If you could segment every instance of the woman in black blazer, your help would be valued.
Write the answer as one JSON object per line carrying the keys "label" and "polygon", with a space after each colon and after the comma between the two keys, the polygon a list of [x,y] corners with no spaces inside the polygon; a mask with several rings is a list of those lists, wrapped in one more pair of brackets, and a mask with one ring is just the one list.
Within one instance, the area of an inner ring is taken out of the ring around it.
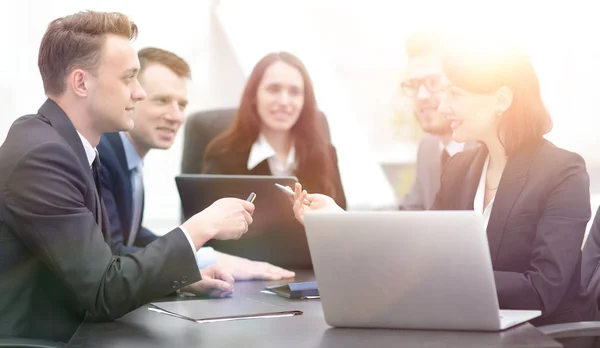
{"label": "woman in black blazer", "polygon": [[[432,210],[474,210],[480,213],[486,222],[488,239],[500,307],[504,309],[534,309],[542,311],[542,316],[531,321],[535,325],[597,320],[597,306],[581,283],[581,248],[587,223],[590,217],[589,179],[584,160],[577,154],[558,148],[542,137],[552,128],[550,118],[542,102],[537,76],[525,51],[516,45],[494,43],[491,47],[482,42],[471,46],[465,41],[453,41],[451,47],[441,55],[445,76],[443,95],[439,110],[451,120],[454,140],[460,142],[478,141],[484,145],[455,155],[447,163],[442,175],[441,186]],[[298,186],[294,207],[297,218],[301,221],[305,210],[324,209],[335,209],[334,203],[326,196],[308,194]],[[311,207],[300,204],[307,198]]]}
{"label": "woman in black blazer", "polygon": [[307,71],[302,62],[292,54],[285,52],[269,53],[260,60],[254,68],[245,87],[237,113],[231,127],[208,144],[204,156],[203,173],[210,174],[265,175],[295,176],[310,190],[324,193],[334,198],[338,205],[345,208],[346,200],[339,173],[335,148],[326,140],[319,118],[323,116],[317,107],[313,87]]}

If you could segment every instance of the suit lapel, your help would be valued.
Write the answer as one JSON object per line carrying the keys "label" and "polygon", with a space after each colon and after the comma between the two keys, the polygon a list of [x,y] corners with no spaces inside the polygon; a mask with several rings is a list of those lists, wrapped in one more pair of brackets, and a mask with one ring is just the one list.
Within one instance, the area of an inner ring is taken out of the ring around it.
{"label": "suit lapel", "polygon": [[271,172],[267,160],[264,160],[251,170],[249,172],[250,175],[271,175]]}
{"label": "suit lapel", "polygon": [[121,197],[126,201],[122,205],[126,219],[123,230],[124,240],[127,241],[131,230],[131,221],[133,221],[132,203],[133,193],[133,189],[131,185],[131,173],[129,169],[126,156],[123,142],[119,133],[108,133],[103,136],[105,136],[110,146],[114,151],[116,155],[118,164],[125,180],[125,184],[126,192]]}
{"label": "suit lapel", "polygon": [[78,133],[73,124],[63,110],[51,99],[47,99],[45,103],[39,108],[38,113],[47,119],[55,130],[62,136],[75,153],[79,161],[80,166],[88,182],[88,187],[93,188],[95,205],[94,207],[88,207],[95,216],[95,219],[101,228],[105,241],[110,241],[110,236],[108,232],[108,224],[99,193],[96,189],[96,185],[93,173],[91,169],[82,143]]}
{"label": "suit lapel", "polygon": [[85,171],[90,182],[95,186],[93,179],[93,177],[83,145],[77,132],[71,121],[61,108],[51,99],[47,99],[45,103],[40,108],[38,112],[48,120],[52,126],[66,141],[76,154],[79,160],[81,166]]}
{"label": "suit lapel", "polygon": [[479,182],[482,174],[483,166],[488,154],[487,148],[484,146],[480,146],[474,154],[472,160],[467,160],[469,166],[464,178],[464,184],[462,188],[463,192],[459,192],[457,196],[462,198],[458,205],[459,210],[474,210],[474,200]]}
{"label": "suit lapel", "polygon": [[487,232],[492,262],[495,262],[509,216],[526,183],[529,170],[539,148],[539,144],[536,145],[510,158],[509,159],[503,172],[494,201],[488,225]]}
{"label": "suit lapel", "polygon": [[114,133],[107,133],[103,135],[105,136],[115,153],[118,161],[121,168],[127,172],[129,171],[127,161],[123,144],[121,137],[118,132]]}
{"label": "suit lapel", "polygon": [[105,241],[108,245],[112,244],[110,232],[110,224],[104,203],[103,199],[100,203],[101,210],[102,226],[102,231],[104,235],[105,239]]}

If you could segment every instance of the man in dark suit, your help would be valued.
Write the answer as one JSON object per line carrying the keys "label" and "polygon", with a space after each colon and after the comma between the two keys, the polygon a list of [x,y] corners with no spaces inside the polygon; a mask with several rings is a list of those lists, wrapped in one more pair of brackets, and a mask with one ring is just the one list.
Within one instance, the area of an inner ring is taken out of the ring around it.
{"label": "man in dark suit", "polygon": [[440,187],[440,180],[443,168],[450,157],[459,152],[463,151],[465,147],[476,147],[474,143],[458,143],[452,140],[452,130],[446,116],[439,113],[437,109],[440,103],[441,91],[441,81],[443,73],[439,52],[442,42],[442,37],[439,33],[431,32],[420,32],[411,36],[406,40],[405,47],[409,59],[406,69],[406,76],[402,84],[402,90],[406,96],[413,99],[413,108],[414,114],[422,129],[425,133],[419,144],[416,165],[416,176],[413,185],[401,203],[400,209],[411,210],[426,210],[430,208]]}
{"label": "man in dark suit", "polygon": [[137,26],[123,14],[86,11],[52,21],[41,41],[38,63],[47,99],[36,114],[23,116],[14,122],[0,150],[0,286],[2,290],[0,298],[0,336],[33,338],[67,342],[83,320],[112,320],[146,303],[185,287],[187,291],[209,287],[212,295],[226,295],[231,292],[233,279],[217,267],[198,270],[194,253],[208,240],[239,238],[247,229],[252,220],[253,205],[242,200],[231,198],[220,200],[135,254],[114,256],[109,245],[110,239],[108,221],[99,192],[99,161],[95,149],[103,132],[128,130],[133,127],[132,112],[136,104],[146,96],[137,79],[139,61],[130,41],[137,36]]}
{"label": "man in dark suit", "polygon": [[[141,85],[147,94],[147,99],[139,102],[133,113],[135,127],[128,132],[107,133],[102,137],[98,146],[99,155],[102,162],[101,179],[102,195],[110,222],[113,253],[121,255],[136,251],[158,238],[152,232],[142,226],[144,201],[144,193],[142,176],[143,159],[151,149],[167,149],[171,147],[178,131],[184,120],[184,112],[188,103],[187,94],[187,84],[191,74],[190,67],[182,58],[171,52],[159,48],[150,47],[139,50],[140,70],[138,77]],[[223,266],[236,280],[253,279],[276,280],[293,277],[294,273],[264,262],[258,262],[218,252],[209,247],[203,247],[197,252],[198,266],[202,268],[217,263]]]}

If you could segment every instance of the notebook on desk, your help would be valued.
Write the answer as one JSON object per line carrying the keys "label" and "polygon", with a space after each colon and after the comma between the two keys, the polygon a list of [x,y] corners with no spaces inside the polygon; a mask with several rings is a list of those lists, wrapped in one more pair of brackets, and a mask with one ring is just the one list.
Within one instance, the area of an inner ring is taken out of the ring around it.
{"label": "notebook on desk", "polygon": [[303,314],[303,312],[298,310],[282,310],[281,308],[260,302],[247,298],[240,298],[238,299],[183,300],[164,302],[157,302],[149,304],[150,311],[184,320],[200,323],[210,323],[241,320],[281,318],[294,316]]}

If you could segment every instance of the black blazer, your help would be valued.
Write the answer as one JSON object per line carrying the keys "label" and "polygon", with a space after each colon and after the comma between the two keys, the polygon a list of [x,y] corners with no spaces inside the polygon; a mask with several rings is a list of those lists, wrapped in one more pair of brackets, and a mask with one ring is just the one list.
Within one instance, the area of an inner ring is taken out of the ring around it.
{"label": "black blazer", "polygon": [[[247,170],[247,164],[250,153],[250,150],[246,151],[234,152],[219,156],[205,154],[206,159],[206,163],[202,170],[202,174],[217,174],[240,175],[272,175],[272,174],[266,159],[251,170]],[[334,164],[335,173],[334,184],[337,194],[333,198],[341,208],[346,209],[346,199],[342,184],[338,166],[336,149],[332,145],[328,145],[328,149],[330,157]],[[298,177],[299,182],[303,184],[303,177]],[[311,188],[307,187],[308,192],[311,192]],[[318,168],[315,168],[315,172],[318,172]],[[188,173],[191,174],[198,174],[196,173]]]}
{"label": "black blazer", "polygon": [[106,228],[102,232],[97,222],[101,219],[107,220],[104,213],[97,214],[98,196],[90,167],[82,143],[71,121],[55,102],[47,100],[36,115],[23,116],[14,122],[0,150],[0,336],[35,338],[67,342],[83,320],[112,320],[154,299],[168,294],[184,285],[200,279],[194,253],[184,233],[178,227],[140,252],[120,257],[114,256],[107,242],[111,239]]}
{"label": "black blazer", "polygon": [[144,207],[142,204],[142,214],[133,246],[127,246],[126,241],[128,240],[131,227],[132,217],[132,204],[133,196],[131,184],[131,177],[126,158],[123,143],[119,133],[108,133],[103,135],[97,148],[102,163],[101,174],[101,186],[102,196],[110,223],[110,234],[113,253],[117,255],[121,255],[134,252],[147,245],[158,238],[155,234],[140,225],[143,218]]}
{"label": "black blazer", "polygon": [[[542,316],[532,321],[533,325],[543,325],[565,322],[595,320],[597,316],[595,301],[587,293],[581,283],[581,248],[586,226],[591,214],[590,209],[589,179],[584,161],[579,155],[559,148],[545,140],[510,158],[505,168],[497,191],[487,229],[487,233],[499,303],[501,309],[536,309],[542,311]],[[443,171],[441,186],[432,210],[474,210],[474,199],[488,152],[484,145],[476,149],[467,150],[452,157]]]}

